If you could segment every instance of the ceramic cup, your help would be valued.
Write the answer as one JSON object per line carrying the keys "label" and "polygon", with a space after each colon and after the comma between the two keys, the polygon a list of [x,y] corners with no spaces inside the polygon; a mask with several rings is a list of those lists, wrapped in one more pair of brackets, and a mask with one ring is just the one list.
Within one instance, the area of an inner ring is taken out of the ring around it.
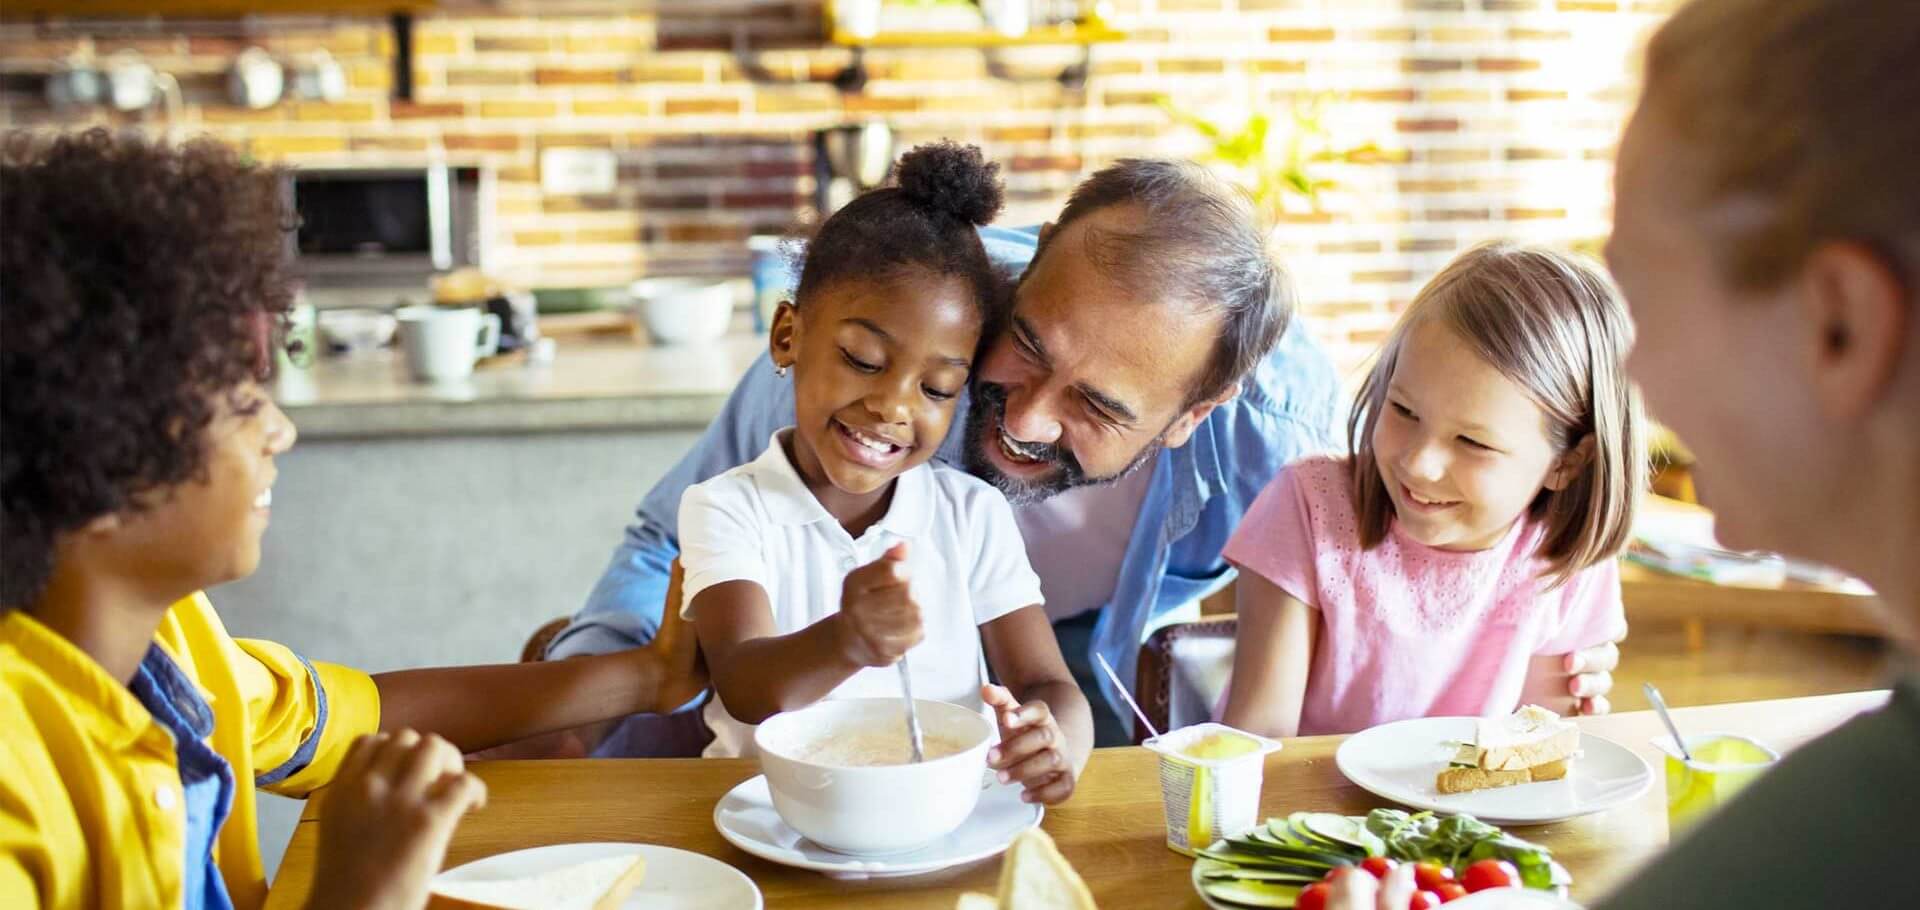
{"label": "ceramic cup", "polygon": [[500,335],[500,322],[498,316],[472,308],[446,308],[430,306],[412,306],[396,311],[400,341],[409,370],[417,380],[432,382],[464,378],[470,375],[477,360],[497,352]]}

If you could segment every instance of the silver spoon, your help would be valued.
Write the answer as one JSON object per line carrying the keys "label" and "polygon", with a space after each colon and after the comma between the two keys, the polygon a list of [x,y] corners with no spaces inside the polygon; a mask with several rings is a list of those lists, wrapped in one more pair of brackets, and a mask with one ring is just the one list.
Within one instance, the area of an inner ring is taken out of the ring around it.
{"label": "silver spoon", "polygon": [[1651,682],[1647,682],[1642,685],[1644,693],[1671,734],[1685,761],[1691,762],[1692,758],[1683,738],[1671,717],[1667,706],[1658,689]]}
{"label": "silver spoon", "polygon": [[910,671],[907,658],[903,654],[897,665],[906,706],[906,719],[913,763],[924,763],[924,740],[922,728],[917,716],[917,709],[912,691]]}

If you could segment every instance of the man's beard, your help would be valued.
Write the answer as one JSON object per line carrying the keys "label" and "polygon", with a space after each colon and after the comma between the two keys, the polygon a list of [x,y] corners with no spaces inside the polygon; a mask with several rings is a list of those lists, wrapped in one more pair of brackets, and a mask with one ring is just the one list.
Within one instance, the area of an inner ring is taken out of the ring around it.
{"label": "man's beard", "polygon": [[[1122,479],[1152,460],[1164,447],[1164,430],[1145,445],[1126,467],[1110,475],[1090,478],[1069,448],[1053,444],[1017,443],[1005,437],[1003,428],[1007,395],[1003,386],[978,380],[973,387],[963,443],[963,466],[967,472],[993,485],[1016,507],[1032,505],[1073,488],[1106,484]],[[987,447],[1004,445],[1036,463],[1051,464],[1055,470],[1031,480],[1012,477],[1001,471],[990,458]]]}

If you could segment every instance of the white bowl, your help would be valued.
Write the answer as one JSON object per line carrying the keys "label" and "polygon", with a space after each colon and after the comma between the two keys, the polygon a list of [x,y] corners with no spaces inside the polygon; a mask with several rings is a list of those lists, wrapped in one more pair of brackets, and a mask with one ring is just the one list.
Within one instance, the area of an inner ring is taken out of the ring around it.
{"label": "white bowl", "polygon": [[774,716],[757,727],[755,739],[775,810],[789,826],[822,847],[841,853],[866,856],[898,854],[923,848],[958,828],[973,811],[981,793],[986,767],[985,756],[995,733],[992,723],[978,712],[950,703],[916,699],[917,711],[926,737],[942,736],[967,744],[960,752],[921,763],[852,767],[821,764],[798,757],[822,740],[872,731],[897,732],[905,738],[904,704],[897,698],[826,700],[805,709]]}
{"label": "white bowl", "polygon": [[393,314],[369,309],[338,309],[320,311],[317,317],[319,332],[329,344],[354,352],[378,349],[391,342],[396,332],[397,320]]}
{"label": "white bowl", "polygon": [[641,320],[657,344],[670,345],[701,343],[717,339],[725,333],[734,307],[734,295],[731,286],[725,281],[691,278],[652,278],[634,281],[629,289]]}

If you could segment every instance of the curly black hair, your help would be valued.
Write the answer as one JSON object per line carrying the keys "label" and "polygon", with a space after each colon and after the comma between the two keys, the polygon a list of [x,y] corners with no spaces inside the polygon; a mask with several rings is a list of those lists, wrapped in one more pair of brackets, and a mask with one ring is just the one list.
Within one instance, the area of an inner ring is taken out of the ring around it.
{"label": "curly black hair", "polygon": [[219,397],[272,370],[271,343],[283,336],[295,289],[287,235],[295,223],[279,174],[208,138],[175,146],[97,129],[54,137],[9,131],[0,154],[0,422],[0,608],[28,608],[41,596],[52,569],[56,539],[103,515],[138,507],[138,494],[197,478],[205,467],[201,433],[215,414]]}
{"label": "curly black hair", "polygon": [[984,321],[991,323],[1004,297],[1004,285],[994,271],[974,227],[989,223],[1005,204],[997,164],[986,161],[979,147],[944,140],[915,147],[903,155],[896,170],[896,185],[872,190],[852,200],[820,225],[806,246],[795,297],[797,307],[822,289],[847,279],[871,280],[914,268],[939,276],[957,276],[969,282]]}

